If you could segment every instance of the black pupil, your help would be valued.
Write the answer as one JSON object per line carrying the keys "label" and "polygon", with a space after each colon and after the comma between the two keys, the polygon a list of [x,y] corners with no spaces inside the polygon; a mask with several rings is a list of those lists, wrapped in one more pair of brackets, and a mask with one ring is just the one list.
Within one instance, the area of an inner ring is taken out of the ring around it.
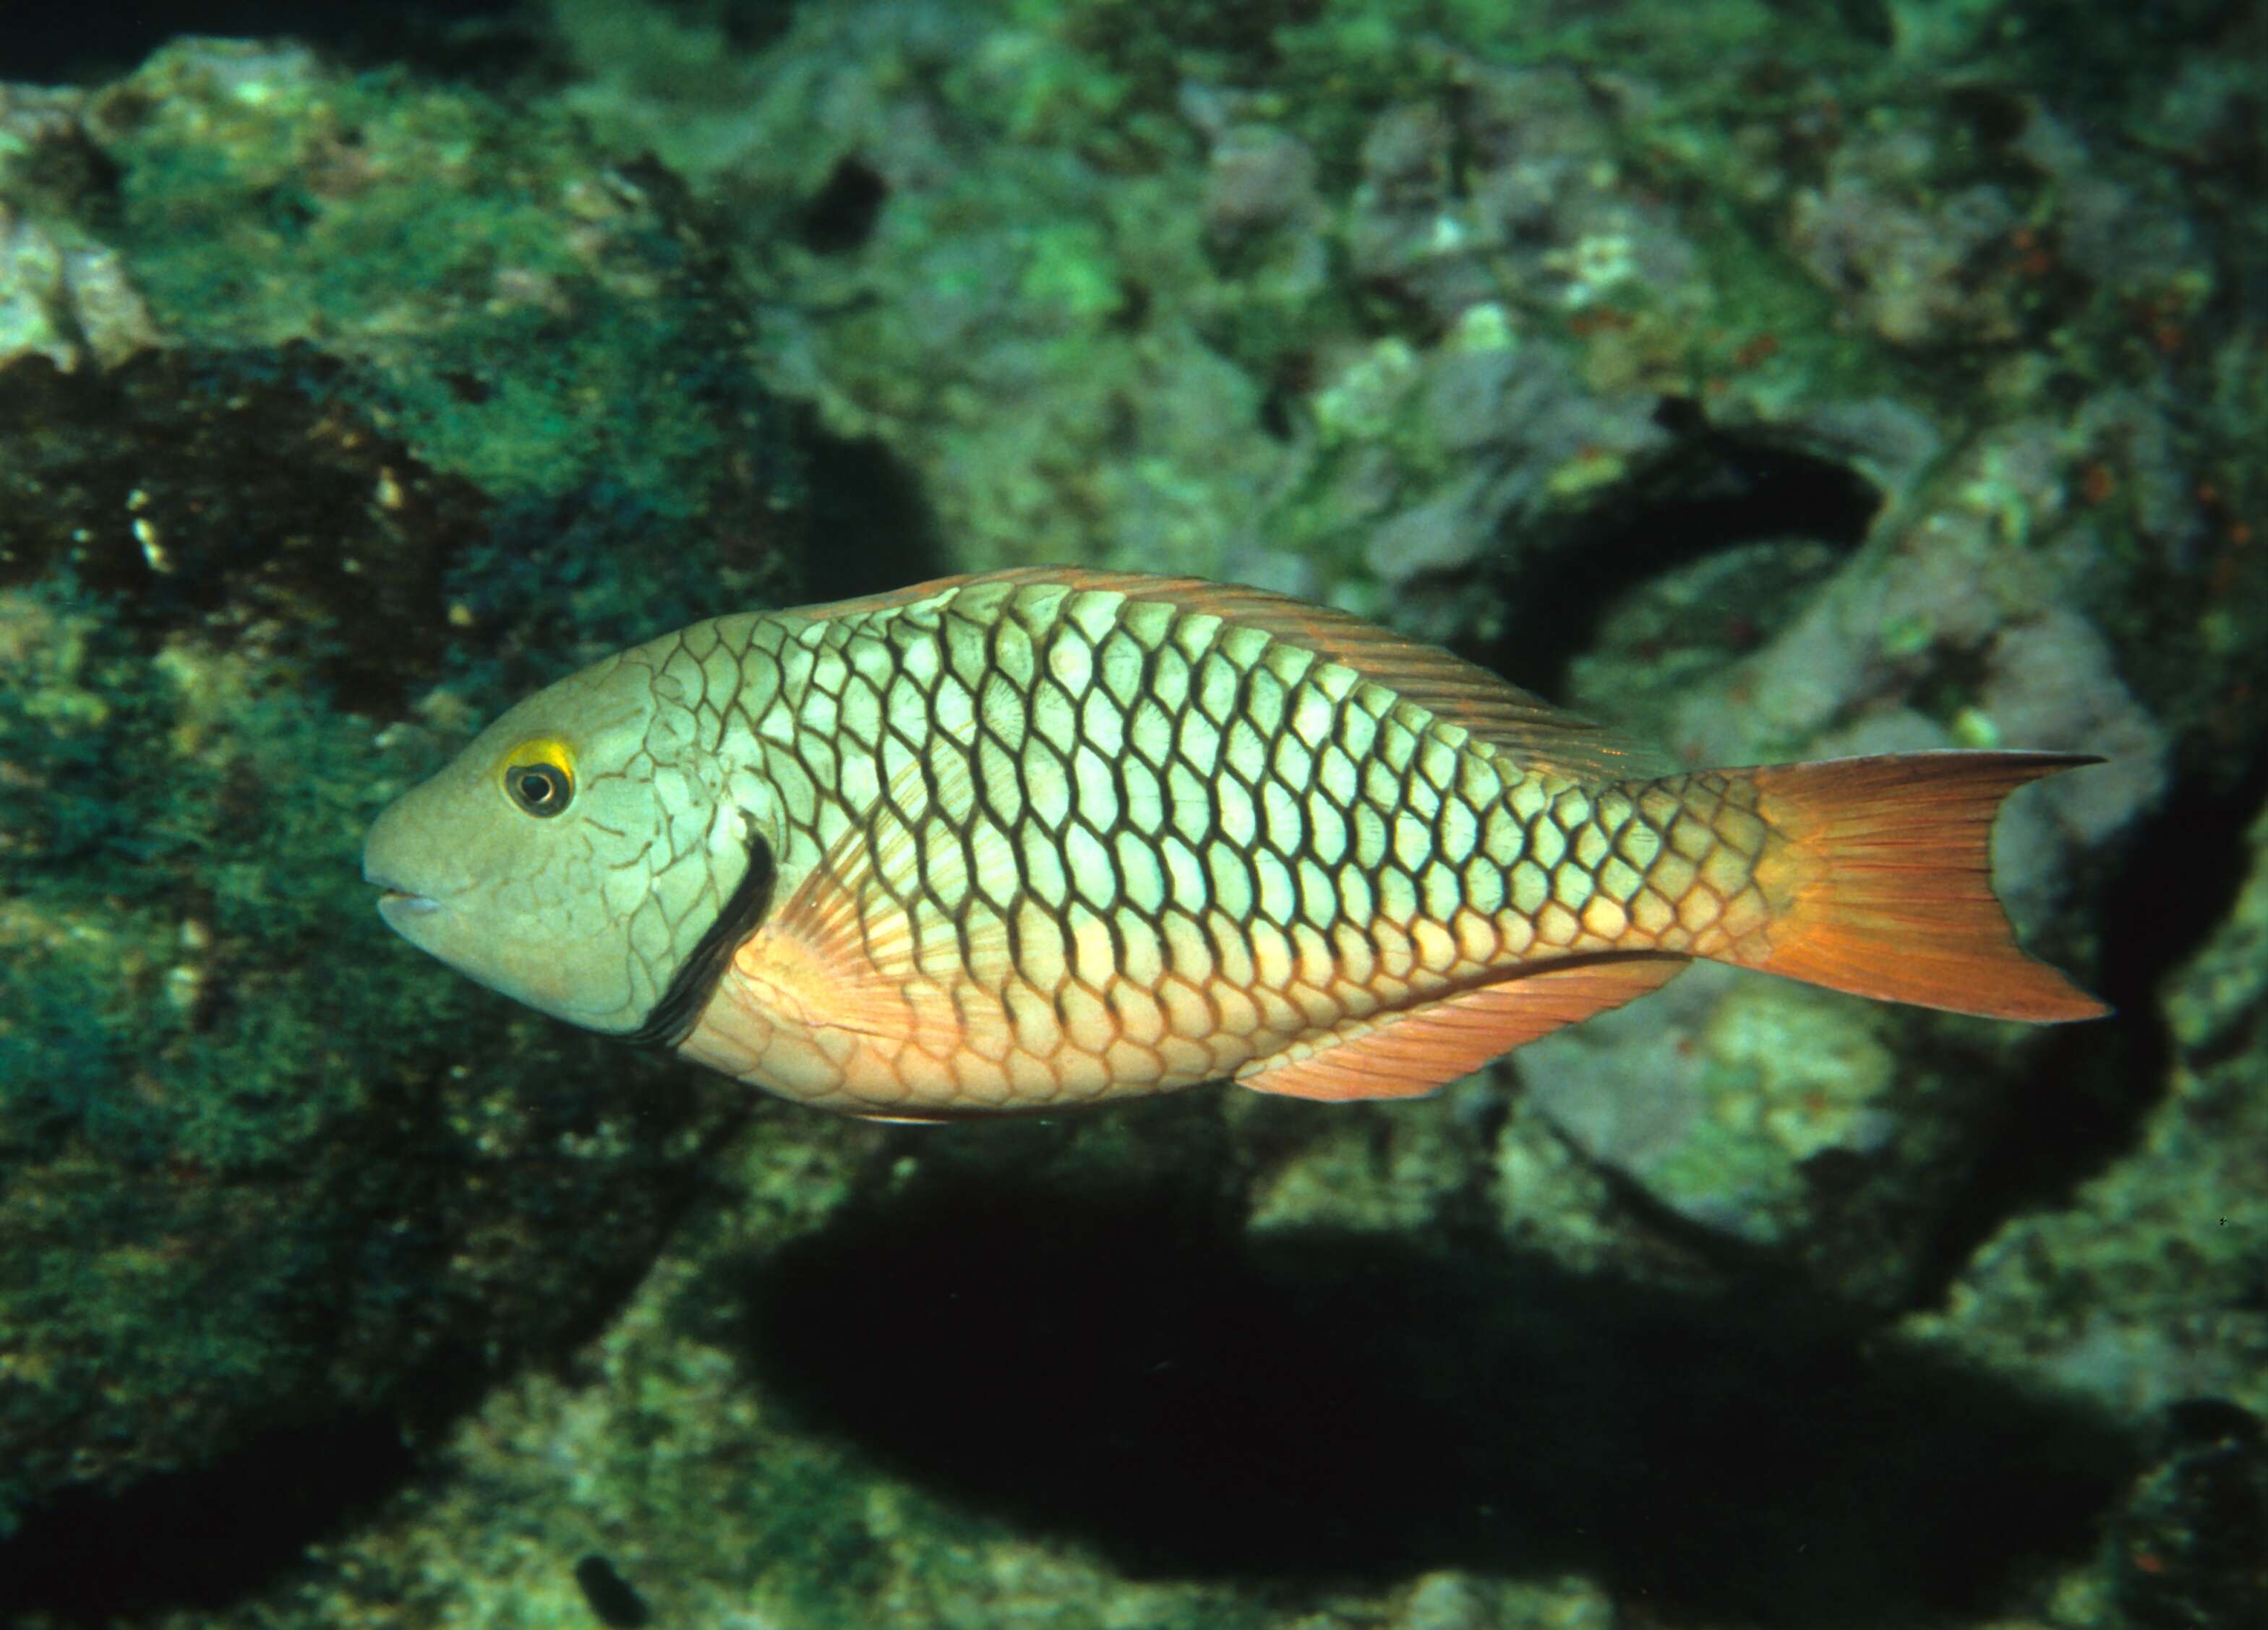
{"label": "black pupil", "polygon": [[547,765],[519,768],[516,773],[516,789],[523,804],[534,811],[544,811],[559,803],[563,793],[563,779],[557,771]]}

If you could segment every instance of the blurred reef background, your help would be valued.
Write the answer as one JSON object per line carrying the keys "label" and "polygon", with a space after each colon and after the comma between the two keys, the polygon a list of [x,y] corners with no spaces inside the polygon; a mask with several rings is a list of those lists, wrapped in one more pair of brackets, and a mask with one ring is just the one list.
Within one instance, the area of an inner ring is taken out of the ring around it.
{"label": "blurred reef background", "polygon": [[[0,1624],[16,1626],[843,1626],[2251,1630],[2268,1622],[2268,10],[2254,0],[591,0],[350,7],[172,0],[0,17]],[[1049,561],[1258,582],[1386,620],[1709,765],[1962,744],[2095,752],[2111,762],[2023,794],[2000,827],[1999,877],[2029,939],[2117,1004],[2115,1020],[2048,1032],[1883,1007],[1712,967],[1418,1104],[1331,1108],[1211,1090],[1060,1122],[902,1129],[835,1121],[563,1028],[480,991],[384,932],[357,867],[369,817],[519,693],[698,616]]]}

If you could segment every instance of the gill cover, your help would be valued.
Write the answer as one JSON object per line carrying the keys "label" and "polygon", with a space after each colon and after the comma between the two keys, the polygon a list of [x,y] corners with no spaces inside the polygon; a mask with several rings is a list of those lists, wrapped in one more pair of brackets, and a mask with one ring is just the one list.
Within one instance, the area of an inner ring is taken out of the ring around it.
{"label": "gill cover", "polygon": [[379,911],[404,938],[482,984],[548,1014],[601,1032],[627,1035],[647,1027],[744,884],[751,840],[737,811],[721,809],[711,776],[656,694],[654,664],[641,648],[608,660],[529,697],[498,718],[438,775],[401,797],[372,826],[364,849],[364,877],[387,891]]}

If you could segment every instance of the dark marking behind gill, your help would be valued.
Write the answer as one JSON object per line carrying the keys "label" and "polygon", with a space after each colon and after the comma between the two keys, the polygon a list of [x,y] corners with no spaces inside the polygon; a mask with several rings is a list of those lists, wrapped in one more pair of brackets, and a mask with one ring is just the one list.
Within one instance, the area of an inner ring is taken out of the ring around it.
{"label": "dark marking behind gill", "polygon": [[637,1630],[652,1622],[652,1613],[641,1596],[604,1556],[587,1553],[576,1563],[572,1574],[594,1618],[610,1630]]}
{"label": "dark marking behind gill", "polygon": [[634,1044],[675,1047],[689,1034],[736,950],[768,915],[777,870],[770,845],[759,834],[750,833],[748,865],[740,882],[640,1026],[625,1038]]}

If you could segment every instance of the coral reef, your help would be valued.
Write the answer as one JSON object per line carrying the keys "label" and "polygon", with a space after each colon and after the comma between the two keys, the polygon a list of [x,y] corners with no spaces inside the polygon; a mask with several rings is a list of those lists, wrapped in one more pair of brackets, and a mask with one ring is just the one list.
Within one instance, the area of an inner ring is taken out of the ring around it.
{"label": "coral reef", "polygon": [[[0,714],[0,855],[9,880],[0,931],[0,1141],[9,1164],[0,1217],[0,1439],[7,1443],[0,1509],[77,1485],[99,1488],[202,1462],[261,1430],[379,1402],[473,1354],[482,1364],[564,1337],[652,1248],[683,1165],[727,1112],[647,1061],[616,1059],[425,980],[411,958],[370,942],[354,860],[362,824],[419,760],[422,738],[338,708],[350,689],[372,707],[410,680],[372,653],[432,657],[446,642],[438,572],[462,501],[395,444],[251,366],[169,357],[73,388],[41,358],[0,373],[0,390],[43,413],[34,458],[12,459],[5,552],[25,575],[0,592],[8,709]],[[283,481],[270,456],[278,439],[303,451]],[[126,462],[123,448],[144,438],[167,453]]]}
{"label": "coral reef", "polygon": [[[425,761],[432,741],[540,672],[621,642],[625,622],[688,615],[778,570],[762,539],[688,536],[664,558],[639,559],[626,546],[692,504],[715,503],[722,526],[792,499],[790,446],[725,448],[770,411],[701,300],[696,250],[624,188],[608,201],[528,197],[539,162],[582,180],[600,167],[554,133],[524,143],[461,96],[373,92],[291,49],[177,45],[102,93],[11,91],[0,104],[0,1529],[36,1508],[26,1553],[116,1489],[195,1477],[256,1438],[372,1411],[440,1409],[485,1374],[579,1333],[644,1267],[698,1152],[742,1111],[674,1071],[538,1028],[439,980],[374,933],[355,860],[368,817]],[[518,180],[472,195],[451,177],[480,148],[522,154]]]}
{"label": "coral reef", "polygon": [[[2257,7],[1925,5],[873,0],[839,6],[560,0],[485,27],[478,71],[346,70],[295,42],[179,41],[101,85],[0,89],[0,1506],[28,1524],[0,1559],[26,1624],[613,1624],[1955,1625],[2057,1630],[2242,1622],[2258,1613],[2267,1248],[2267,565],[2257,451],[2268,431]],[[2022,793],[1999,831],[1997,875],[2029,943],[2093,977],[2116,1020],[2042,1034],[1705,969],[1419,1104],[1330,1108],[1208,1091],[1057,1125],[880,1129],[777,1110],[507,1010],[379,936],[350,867],[367,813],[498,701],[578,660],[715,609],[1042,560],[1227,576],[1381,616],[1705,764],[1967,745],[2096,753],[2111,761]],[[106,1580],[75,1549],[173,1524],[187,1536]],[[184,1514],[241,1507],[280,1539]]]}

